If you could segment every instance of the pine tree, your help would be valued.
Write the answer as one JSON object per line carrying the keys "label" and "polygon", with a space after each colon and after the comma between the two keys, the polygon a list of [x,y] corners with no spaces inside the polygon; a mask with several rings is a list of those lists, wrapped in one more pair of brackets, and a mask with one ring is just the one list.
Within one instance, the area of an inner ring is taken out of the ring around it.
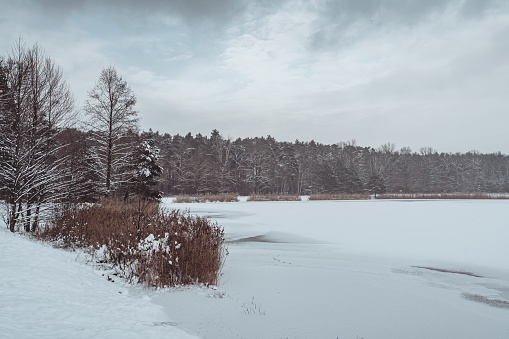
{"label": "pine tree", "polygon": [[375,195],[375,199],[377,194],[385,193],[386,189],[386,187],[383,178],[377,174],[373,174],[370,178],[368,183],[367,185],[368,189],[371,193]]}
{"label": "pine tree", "polygon": [[154,146],[154,140],[143,140],[136,150],[136,174],[131,180],[134,191],[137,195],[145,198],[159,200],[162,196],[161,192],[155,189],[158,177],[163,173],[163,169],[159,162],[159,149]]}

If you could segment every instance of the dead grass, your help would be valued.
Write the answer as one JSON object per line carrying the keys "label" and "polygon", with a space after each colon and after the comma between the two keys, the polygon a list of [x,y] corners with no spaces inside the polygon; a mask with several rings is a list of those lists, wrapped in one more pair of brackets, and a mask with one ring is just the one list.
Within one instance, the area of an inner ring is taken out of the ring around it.
{"label": "dead grass", "polygon": [[477,192],[473,193],[392,193],[378,194],[375,199],[509,199],[509,194],[494,193],[490,193]]}
{"label": "dead grass", "polygon": [[248,197],[247,201],[301,201],[301,197],[298,195],[276,194],[253,194]]}
{"label": "dead grass", "polygon": [[141,200],[131,203],[113,199],[104,199],[94,204],[74,207],[61,213],[46,227],[36,235],[39,239],[59,242],[66,246],[91,249],[96,260],[112,264],[129,282],[142,284],[147,287],[161,287],[199,283],[210,285],[216,285],[227,252],[224,246],[224,231],[216,223],[212,223],[208,219],[192,216],[187,212],[165,209],[157,203]]}
{"label": "dead grass", "polygon": [[309,197],[309,200],[367,200],[371,199],[371,195],[368,193],[340,193],[336,194],[314,194]]}
{"label": "dead grass", "polygon": [[189,195],[178,195],[174,201],[176,203],[192,203],[215,202],[238,202],[238,196],[233,193],[222,193],[218,194],[211,194]]}

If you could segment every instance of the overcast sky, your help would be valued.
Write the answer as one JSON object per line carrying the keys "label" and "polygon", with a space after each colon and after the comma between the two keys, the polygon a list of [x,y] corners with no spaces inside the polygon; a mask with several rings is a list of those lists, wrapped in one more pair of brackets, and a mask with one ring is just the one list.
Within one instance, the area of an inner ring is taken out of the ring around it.
{"label": "overcast sky", "polygon": [[329,144],[355,139],[359,145],[376,147],[389,142],[418,151],[420,147],[429,146],[444,152],[465,152],[471,150],[509,153],[509,2],[505,0],[381,0],[295,1],[273,0],[242,1],[234,0],[115,0],[70,1],[66,0],[0,0],[0,55],[6,55],[19,35],[29,46],[37,41],[62,68],[81,107],[103,68],[113,65],[131,86],[137,98],[141,128],[174,134],[199,133],[207,135],[216,128],[225,137],[239,138],[270,135],[281,141],[312,140]]}

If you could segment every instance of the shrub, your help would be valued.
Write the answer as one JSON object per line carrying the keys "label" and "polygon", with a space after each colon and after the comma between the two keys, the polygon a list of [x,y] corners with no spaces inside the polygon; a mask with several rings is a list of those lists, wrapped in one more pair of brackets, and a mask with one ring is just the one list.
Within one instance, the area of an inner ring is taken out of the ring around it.
{"label": "shrub", "polygon": [[174,201],[176,203],[192,203],[215,202],[238,202],[238,196],[233,193],[222,193],[218,194],[211,194],[189,195],[178,195]]}
{"label": "shrub", "polygon": [[377,195],[376,199],[509,199],[509,195],[497,193],[492,193],[476,192],[474,193],[389,193],[381,194]]}
{"label": "shrub", "polygon": [[301,197],[298,195],[276,194],[253,194],[248,197],[247,201],[301,201]]}
{"label": "shrub", "polygon": [[98,203],[78,206],[61,212],[49,225],[37,233],[38,238],[51,241],[58,241],[66,246],[91,249],[95,260],[112,264],[130,283],[140,283],[147,287],[162,287],[198,283],[209,285],[217,284],[219,275],[227,252],[224,246],[224,231],[216,223],[212,223],[208,219],[192,216],[187,212],[176,210],[166,210],[156,202],[139,199],[136,203],[128,203],[110,198],[101,200]]}
{"label": "shrub", "polygon": [[340,193],[336,194],[315,194],[310,196],[308,200],[367,200],[371,199],[371,195],[368,193]]}

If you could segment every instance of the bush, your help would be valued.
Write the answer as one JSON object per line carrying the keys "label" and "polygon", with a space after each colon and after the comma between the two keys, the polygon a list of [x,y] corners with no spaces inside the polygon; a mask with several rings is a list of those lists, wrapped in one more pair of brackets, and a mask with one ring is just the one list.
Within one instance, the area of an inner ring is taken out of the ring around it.
{"label": "bush", "polygon": [[233,193],[223,193],[219,194],[211,194],[189,195],[178,195],[174,201],[176,203],[192,203],[215,202],[238,202],[238,196]]}
{"label": "bush", "polygon": [[61,212],[49,225],[37,233],[38,238],[51,241],[58,241],[67,246],[91,249],[95,260],[112,264],[130,283],[140,283],[147,287],[162,287],[198,283],[209,285],[216,285],[227,252],[224,246],[224,231],[216,223],[212,223],[208,219],[192,216],[187,212],[176,210],[169,211],[160,206],[157,202],[140,199],[136,202],[129,203],[109,198],[101,200],[98,203],[78,206]]}
{"label": "bush", "polygon": [[301,201],[301,199],[299,195],[275,194],[253,194],[248,197],[247,201]]}
{"label": "bush", "polygon": [[371,195],[368,193],[340,193],[336,194],[315,194],[310,196],[308,200],[367,200],[371,199]]}
{"label": "bush", "polygon": [[505,194],[476,192],[474,193],[390,193],[380,194],[375,198],[380,199],[509,199],[509,195]]}

